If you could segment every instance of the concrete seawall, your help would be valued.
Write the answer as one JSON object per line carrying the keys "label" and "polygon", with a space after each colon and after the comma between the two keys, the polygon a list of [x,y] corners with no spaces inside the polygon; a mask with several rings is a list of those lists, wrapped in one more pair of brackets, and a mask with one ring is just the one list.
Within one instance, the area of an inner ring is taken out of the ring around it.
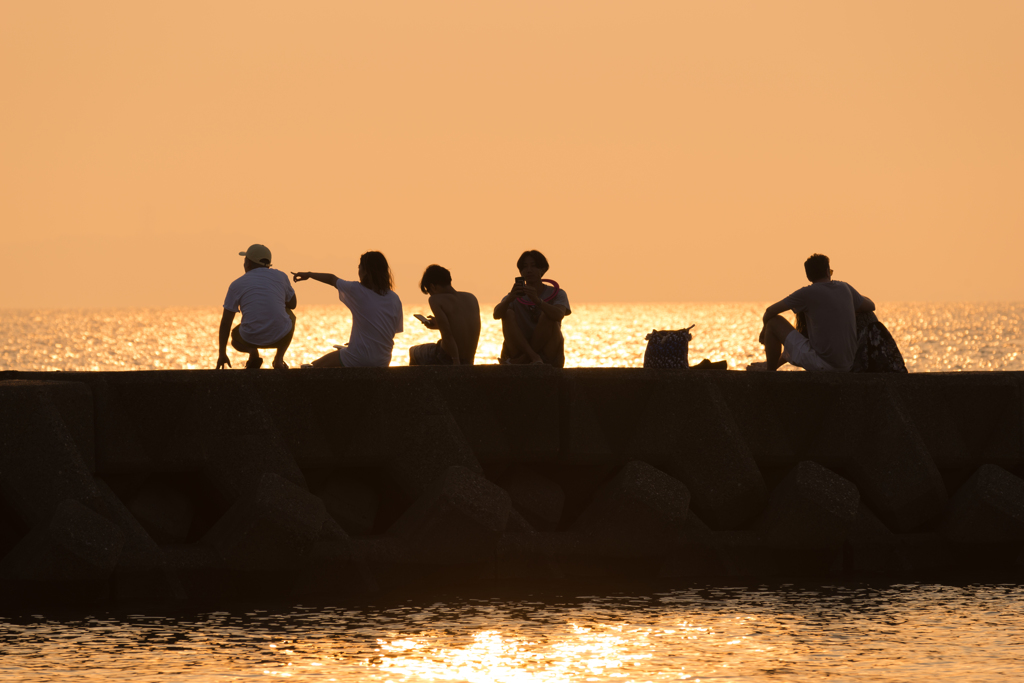
{"label": "concrete seawall", "polygon": [[911,579],[947,574],[1024,571],[1024,373],[834,375],[481,366],[473,368],[414,368],[244,372],[0,373],[0,606],[41,601],[222,600],[247,597],[342,598],[383,589],[410,589],[436,579],[547,582],[589,578],[655,578],[871,575]]}

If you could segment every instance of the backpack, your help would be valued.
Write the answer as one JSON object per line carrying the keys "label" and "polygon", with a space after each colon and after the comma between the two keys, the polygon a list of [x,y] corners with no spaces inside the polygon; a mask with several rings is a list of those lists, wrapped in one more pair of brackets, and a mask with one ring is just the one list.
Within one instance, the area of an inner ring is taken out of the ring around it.
{"label": "backpack", "polygon": [[903,357],[894,339],[889,331],[877,318],[874,313],[856,313],[858,346],[851,372],[860,373],[908,373]]}

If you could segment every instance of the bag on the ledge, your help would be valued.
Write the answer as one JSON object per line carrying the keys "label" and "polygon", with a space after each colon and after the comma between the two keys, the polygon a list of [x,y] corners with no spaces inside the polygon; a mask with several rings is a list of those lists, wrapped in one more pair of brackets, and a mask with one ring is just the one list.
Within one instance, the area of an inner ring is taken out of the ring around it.
{"label": "bag on the ledge", "polygon": [[858,346],[851,372],[858,373],[871,372],[908,373],[906,365],[898,346],[888,329],[878,320],[874,313],[857,313]]}
{"label": "bag on the ledge", "polygon": [[686,329],[662,331],[654,330],[646,336],[647,344],[644,356],[643,368],[688,368],[688,343],[692,338],[690,331],[693,325]]}

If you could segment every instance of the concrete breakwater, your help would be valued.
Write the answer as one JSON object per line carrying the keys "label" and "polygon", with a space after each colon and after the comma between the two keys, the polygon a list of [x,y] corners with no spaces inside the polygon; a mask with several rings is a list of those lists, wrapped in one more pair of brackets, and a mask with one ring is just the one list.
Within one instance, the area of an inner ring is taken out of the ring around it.
{"label": "concrete breakwater", "polygon": [[836,375],[482,366],[470,368],[404,368],[260,372],[3,373],[0,377],[0,606],[41,601],[226,599],[247,597],[342,598],[381,589],[410,590],[434,580],[565,581],[577,578],[654,578],[870,575],[917,578],[952,572],[1019,571],[1024,575],[1024,373]]}

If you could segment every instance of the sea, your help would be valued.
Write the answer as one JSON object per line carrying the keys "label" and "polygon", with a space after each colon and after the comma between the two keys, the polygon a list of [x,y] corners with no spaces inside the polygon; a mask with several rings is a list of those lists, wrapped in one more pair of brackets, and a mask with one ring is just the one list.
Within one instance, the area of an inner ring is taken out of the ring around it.
{"label": "sea", "polygon": [[[714,681],[718,682],[837,681],[1024,681],[1024,586],[1001,579],[978,583],[688,583],[683,585],[568,589],[510,594],[496,589],[356,604],[245,604],[217,611],[160,609],[69,611],[53,608],[23,613],[0,613],[0,680],[119,682],[157,681],[210,682],[287,678],[299,681],[455,681],[529,683],[573,681]],[[116,371],[213,368],[216,362],[219,308],[103,310],[0,310],[0,370]],[[689,360],[724,360],[735,370],[763,357],[757,340],[764,303],[578,304],[564,323],[568,367],[640,367],[648,332],[693,326]],[[896,340],[911,372],[1024,371],[1024,303],[888,303],[877,312]],[[288,361],[295,369],[347,341],[352,319],[341,305],[301,308]],[[392,365],[408,365],[408,347],[437,338],[411,316],[430,313],[422,306],[406,307],[405,331],[396,337]],[[478,363],[497,363],[502,333],[485,308]],[[234,368],[243,366],[245,355],[231,352]]]}
{"label": "sea", "polygon": [[[217,358],[217,339],[221,308],[195,308],[66,310],[0,310],[0,370],[69,371],[101,371],[215,368]],[[642,367],[646,337],[652,330],[673,330],[693,326],[689,362],[726,360],[730,369],[743,369],[751,362],[763,360],[763,347],[757,342],[766,302],[706,303],[578,304],[562,322],[566,344],[566,367]],[[1024,371],[1024,302],[1020,303],[892,303],[879,305],[878,316],[897,342],[910,372],[993,371]],[[352,323],[348,309],[340,304],[299,308],[294,338],[285,360],[294,369],[347,342]],[[391,366],[408,365],[408,347],[438,339],[438,334],[419,323],[412,314],[430,314],[425,304],[405,307],[404,331],[396,336]],[[492,306],[484,305],[477,364],[496,364],[501,350],[501,325],[489,315]],[[228,350],[233,369],[243,367],[247,355]]]}

